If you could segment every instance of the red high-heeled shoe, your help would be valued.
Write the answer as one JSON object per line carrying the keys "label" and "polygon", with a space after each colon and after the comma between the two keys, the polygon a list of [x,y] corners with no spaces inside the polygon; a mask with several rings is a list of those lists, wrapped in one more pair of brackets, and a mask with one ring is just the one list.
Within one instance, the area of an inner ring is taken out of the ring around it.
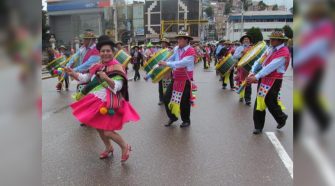
{"label": "red high-heeled shoe", "polygon": [[122,155],[121,160],[121,162],[124,162],[128,160],[131,149],[131,147],[128,143],[126,149],[126,153]]}
{"label": "red high-heeled shoe", "polygon": [[110,155],[114,155],[113,154],[114,149],[112,147],[111,149],[103,151],[100,155],[99,158],[102,159],[108,158]]}

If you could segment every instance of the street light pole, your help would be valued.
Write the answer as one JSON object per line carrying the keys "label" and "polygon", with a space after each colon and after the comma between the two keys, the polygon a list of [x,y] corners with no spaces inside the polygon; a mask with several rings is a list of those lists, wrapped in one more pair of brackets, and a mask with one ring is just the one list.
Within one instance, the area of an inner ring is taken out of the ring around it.
{"label": "street light pole", "polygon": [[180,15],[179,10],[179,0],[178,1],[178,5],[177,3],[178,7],[177,10],[178,14],[177,17],[178,21],[177,30],[177,35],[179,32],[179,25],[180,27],[179,23],[180,19],[179,13]]}
{"label": "street light pole", "polygon": [[115,32],[114,30],[115,41],[118,41],[118,33],[117,29],[118,31],[117,16],[117,11],[116,0],[111,0],[114,11],[114,24]]}
{"label": "street light pole", "polygon": [[241,37],[242,37],[244,30],[244,3],[245,2],[241,1],[241,35],[240,33]]}

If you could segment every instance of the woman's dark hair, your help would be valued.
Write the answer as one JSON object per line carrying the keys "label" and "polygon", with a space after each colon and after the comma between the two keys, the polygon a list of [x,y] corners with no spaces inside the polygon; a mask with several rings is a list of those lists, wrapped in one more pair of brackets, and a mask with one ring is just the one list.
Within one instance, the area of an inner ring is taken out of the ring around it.
{"label": "woman's dark hair", "polygon": [[101,35],[98,39],[98,44],[97,42],[96,47],[100,52],[101,47],[105,45],[107,45],[111,46],[112,51],[114,52],[115,43],[111,40],[109,36],[105,35]]}

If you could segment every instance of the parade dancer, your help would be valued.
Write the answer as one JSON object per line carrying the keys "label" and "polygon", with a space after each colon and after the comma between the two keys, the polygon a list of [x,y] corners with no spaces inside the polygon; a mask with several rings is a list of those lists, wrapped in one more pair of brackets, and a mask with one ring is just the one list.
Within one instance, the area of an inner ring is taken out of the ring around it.
{"label": "parade dancer", "polygon": [[[79,36],[83,39],[83,46],[73,55],[69,61],[66,66],[68,68],[73,68],[73,71],[83,73],[87,72],[90,67],[95,64],[99,62],[100,59],[99,52],[96,48],[96,46],[95,41],[97,37],[96,36],[91,30],[86,30],[86,32]],[[78,92],[86,85],[84,84],[78,84],[77,87],[77,92]],[[67,74],[65,74],[66,78]]]}
{"label": "parade dancer", "polygon": [[119,50],[123,50],[123,43],[121,41],[118,41],[115,43],[116,47],[116,52],[121,51]]}
{"label": "parade dancer", "polygon": [[[255,103],[253,117],[255,130],[254,128],[253,134],[259,134],[262,132],[265,122],[266,108],[268,108],[270,112],[275,119],[278,124],[276,129],[281,129],[286,123],[288,117],[283,111],[283,106],[280,101],[279,97],[279,93],[282,85],[283,80],[283,76],[287,69],[289,65],[290,61],[290,54],[289,49],[284,45],[288,38],[287,38],[282,31],[275,31],[268,37],[270,38],[271,52],[262,63],[257,62],[253,66],[252,71],[249,75],[246,80],[248,85],[258,82],[258,88],[257,97]],[[258,70],[261,68],[259,72]]]}
{"label": "parade dancer", "polygon": [[203,46],[200,46],[201,53],[200,51],[202,59],[203,60],[204,68],[204,69],[208,69],[209,68],[208,61],[207,51],[205,47],[206,46],[201,45]]}
{"label": "parade dancer", "polygon": [[118,144],[122,151],[121,162],[127,161],[132,147],[115,131],[121,130],[126,122],[133,121],[138,121],[140,118],[135,110],[129,102],[127,80],[126,74],[122,66],[114,58],[114,42],[109,39],[98,42],[97,47],[100,53],[101,61],[90,68],[88,73],[78,73],[69,68],[64,69],[70,76],[81,82],[89,82],[87,86],[80,92],[81,95],[75,103],[71,104],[72,112],[77,119],[88,126],[96,128],[102,141],[105,145],[105,150],[100,154],[99,158],[103,159],[109,157],[114,151],[111,140]]}
{"label": "parade dancer", "polygon": [[139,46],[139,51],[142,56],[141,65],[143,67],[145,59],[144,58],[144,50],[142,45]]}
{"label": "parade dancer", "polygon": [[[222,88],[225,89],[226,89],[229,80],[231,90],[233,91],[235,90],[234,79],[234,67],[233,67],[223,76],[222,77],[223,79],[222,84]],[[228,40],[226,42],[225,40],[225,45],[224,52],[223,56],[225,57],[230,54],[232,54],[233,56],[235,48],[233,46],[232,42]]]}
{"label": "parade dancer", "polygon": [[318,128],[321,133],[328,131],[332,124],[332,118],[322,95],[322,84],[331,61],[333,58],[327,57],[333,55],[333,50],[335,46],[335,30],[333,22],[330,15],[332,13],[327,5],[315,1],[310,7],[306,13],[305,27],[303,27],[302,32],[297,38],[295,45],[294,57],[292,62],[294,69],[294,105],[293,103],[294,113],[293,119],[294,127],[294,137],[297,138],[304,122],[302,116],[305,109],[310,111],[312,117],[314,118]]}
{"label": "parade dancer", "polygon": [[151,42],[149,42],[146,47],[146,49],[144,53],[146,55],[144,55],[147,62],[154,54],[155,53],[153,47],[152,49],[153,46]]}
{"label": "parade dancer", "polygon": [[221,39],[218,44],[216,48],[215,49],[215,59],[216,57],[215,61],[215,65],[219,62],[220,58],[219,54],[222,49],[224,48],[224,44],[225,40],[223,39]]}
{"label": "parade dancer", "polygon": [[134,68],[135,73],[134,77],[134,81],[139,80],[140,80],[140,75],[139,70],[143,60],[143,56],[142,55],[139,51],[139,47],[137,46],[135,46],[133,47],[134,51],[131,56],[132,56],[133,70]]}
{"label": "parade dancer", "polygon": [[[251,40],[250,36],[246,35],[245,35],[240,38],[240,42],[243,44],[241,46],[237,47],[233,56],[234,59],[238,61],[247,53],[247,51],[251,49],[252,48],[251,44]],[[251,85],[247,85],[244,90],[245,91],[241,91],[239,101],[242,102],[243,102],[243,98],[244,100],[246,105],[250,106],[251,104],[251,99],[252,89]],[[237,82],[239,83],[237,83],[240,87],[242,84],[242,82],[244,82],[249,73],[247,71],[240,67],[241,68],[237,68],[237,77],[238,75]]]}
{"label": "parade dancer", "polygon": [[196,61],[195,59],[196,63],[195,61],[196,64],[200,62],[203,58],[202,57],[202,49],[200,47],[198,42],[194,42],[192,45],[193,49],[194,48],[196,52]]}
{"label": "parade dancer", "polygon": [[206,54],[205,54],[207,62],[208,67],[210,67],[211,59],[211,49],[209,44],[208,43],[205,47]]}
{"label": "parade dancer", "polygon": [[[62,90],[63,82],[65,82],[65,90],[68,91],[69,87],[69,77],[66,75],[62,76],[64,77],[60,76],[58,78],[59,82],[56,87],[57,91],[61,91]],[[66,58],[69,57],[67,51],[66,53],[67,48],[63,45],[60,45],[59,50],[55,56],[57,57],[55,58],[64,57]]]}
{"label": "parade dancer", "polygon": [[[164,94],[166,91],[167,87],[171,82],[171,78],[170,80],[169,74],[166,78],[165,76],[160,82],[159,80],[159,101],[158,105],[164,105]],[[170,44],[169,40],[165,38],[164,37],[161,41],[161,44],[162,50],[166,49],[170,50],[169,48]]]}
{"label": "parade dancer", "polygon": [[176,121],[180,115],[183,122],[180,126],[181,128],[185,127],[189,127],[191,123],[190,117],[191,105],[190,98],[191,100],[194,64],[196,56],[197,55],[195,49],[190,46],[190,41],[194,39],[186,32],[180,31],[176,38],[178,42],[178,46],[174,50],[173,54],[167,61],[163,61],[159,62],[159,65],[164,66],[170,66],[173,70],[173,79],[170,85],[168,86],[164,101],[167,114],[169,118],[169,122],[164,126],[170,126]]}

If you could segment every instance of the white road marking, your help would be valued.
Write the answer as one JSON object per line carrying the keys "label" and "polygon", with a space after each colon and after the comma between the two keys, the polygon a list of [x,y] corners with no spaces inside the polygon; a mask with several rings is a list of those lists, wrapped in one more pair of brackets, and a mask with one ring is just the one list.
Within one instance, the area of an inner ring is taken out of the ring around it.
{"label": "white road marking", "polygon": [[42,121],[44,121],[48,119],[49,117],[50,119],[51,113],[49,112],[45,113],[42,115]]}
{"label": "white road marking", "polygon": [[316,164],[321,176],[322,175],[326,184],[330,186],[334,186],[335,184],[335,171],[330,160],[327,156],[323,149],[318,145],[316,139],[310,138],[307,139],[304,139],[303,142],[304,148],[306,148],[309,152],[309,153],[313,158],[316,163]]}
{"label": "white road marking", "polygon": [[274,132],[266,132],[266,134],[271,142],[275,148],[280,158],[284,164],[288,171],[292,179],[293,179],[293,162],[289,156],[280,142],[276,136]]}

